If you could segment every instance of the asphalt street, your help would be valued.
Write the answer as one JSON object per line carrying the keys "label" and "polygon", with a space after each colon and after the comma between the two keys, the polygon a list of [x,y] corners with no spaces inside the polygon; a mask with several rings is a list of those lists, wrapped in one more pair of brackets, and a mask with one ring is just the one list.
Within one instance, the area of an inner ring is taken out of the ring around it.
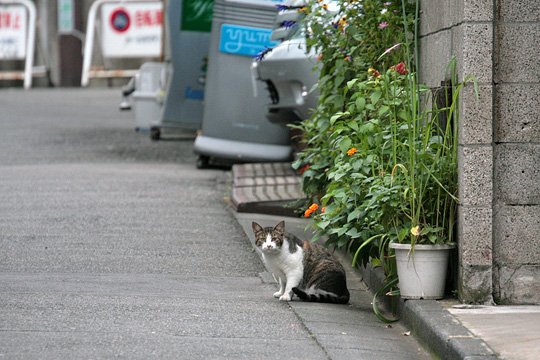
{"label": "asphalt street", "polygon": [[242,227],[224,201],[227,196],[229,172],[222,170],[196,170],[191,137],[154,142],[134,130],[133,113],[119,111],[120,89],[36,89],[32,90],[0,90],[0,358],[23,359],[173,358],[178,359],[406,359],[429,358],[399,324],[389,328],[378,321],[370,311],[368,293],[361,285],[353,286],[353,298],[359,302],[351,306],[299,303],[290,305],[272,298],[275,287]]}

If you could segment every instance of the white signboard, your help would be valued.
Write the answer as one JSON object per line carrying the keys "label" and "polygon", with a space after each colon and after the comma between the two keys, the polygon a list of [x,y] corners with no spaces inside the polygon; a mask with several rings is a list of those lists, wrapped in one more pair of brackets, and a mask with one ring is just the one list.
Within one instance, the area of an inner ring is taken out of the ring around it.
{"label": "white signboard", "polygon": [[161,45],[163,14],[163,7],[161,2],[149,2],[125,3],[119,4],[103,4],[101,11],[102,33],[102,48],[104,57],[157,57],[161,55]]}
{"label": "white signboard", "polygon": [[27,34],[28,22],[26,8],[20,5],[0,5],[0,59],[5,60],[24,59],[26,55]]}

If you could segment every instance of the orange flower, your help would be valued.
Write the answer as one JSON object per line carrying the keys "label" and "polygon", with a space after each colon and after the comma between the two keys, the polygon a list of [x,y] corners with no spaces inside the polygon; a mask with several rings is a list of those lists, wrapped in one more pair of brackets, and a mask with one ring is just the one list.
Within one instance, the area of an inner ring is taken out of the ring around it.
{"label": "orange flower", "polygon": [[319,208],[318,204],[313,203],[309,208],[305,210],[304,215],[304,217],[308,217]]}
{"label": "orange flower", "polygon": [[346,16],[343,16],[338,22],[338,26],[340,30],[343,30],[348,24],[346,20]]}
{"label": "orange flower", "polygon": [[322,207],[321,209],[321,213],[324,213],[326,211],[326,207]]}
{"label": "orange flower", "polygon": [[357,149],[353,147],[351,148],[347,151],[347,155],[350,156],[351,156],[357,152]]}
{"label": "orange flower", "polygon": [[307,164],[305,165],[298,170],[299,173],[302,174],[310,168],[310,164]]}

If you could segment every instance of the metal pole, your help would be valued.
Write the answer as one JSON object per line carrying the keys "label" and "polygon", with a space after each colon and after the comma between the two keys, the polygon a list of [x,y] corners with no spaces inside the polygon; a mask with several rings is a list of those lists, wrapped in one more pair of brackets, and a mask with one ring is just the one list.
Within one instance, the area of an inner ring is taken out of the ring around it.
{"label": "metal pole", "polygon": [[161,45],[161,54],[159,60],[160,62],[164,62],[165,58],[166,35],[167,33],[166,18],[167,0],[162,0],[163,7],[162,8],[162,24]]}
{"label": "metal pole", "polygon": [[88,85],[89,81],[89,73],[90,69],[93,50],[94,38],[96,16],[99,6],[107,0],[96,0],[91,6],[89,12],[86,33],[83,55],[83,62],[81,78],[81,86],[84,87]]}

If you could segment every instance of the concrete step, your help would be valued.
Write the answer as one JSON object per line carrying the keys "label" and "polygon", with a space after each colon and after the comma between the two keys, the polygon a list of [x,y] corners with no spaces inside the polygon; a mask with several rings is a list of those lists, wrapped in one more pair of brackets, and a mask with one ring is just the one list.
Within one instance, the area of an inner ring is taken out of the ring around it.
{"label": "concrete step", "polygon": [[286,206],[292,202],[306,197],[301,188],[301,179],[287,161],[280,163],[259,163],[235,164],[232,169],[233,182],[233,186],[231,198],[233,205],[238,212],[260,213],[287,216],[295,216],[293,209]]}

